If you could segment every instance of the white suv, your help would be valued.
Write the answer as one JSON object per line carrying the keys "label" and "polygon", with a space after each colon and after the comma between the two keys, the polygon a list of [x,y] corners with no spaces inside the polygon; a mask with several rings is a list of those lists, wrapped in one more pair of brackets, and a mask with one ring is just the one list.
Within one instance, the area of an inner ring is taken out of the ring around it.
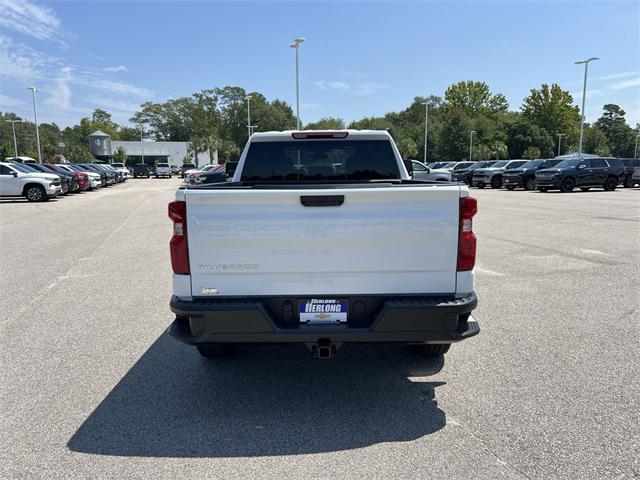
{"label": "white suv", "polygon": [[129,169],[123,164],[125,163],[111,163],[110,166],[114,169],[122,173],[124,180],[129,179],[131,175]]}
{"label": "white suv", "polygon": [[45,201],[52,197],[57,196],[61,191],[60,177],[54,174],[42,173],[38,173],[31,171],[19,164],[0,162],[0,196],[9,196],[26,197],[28,201]]}

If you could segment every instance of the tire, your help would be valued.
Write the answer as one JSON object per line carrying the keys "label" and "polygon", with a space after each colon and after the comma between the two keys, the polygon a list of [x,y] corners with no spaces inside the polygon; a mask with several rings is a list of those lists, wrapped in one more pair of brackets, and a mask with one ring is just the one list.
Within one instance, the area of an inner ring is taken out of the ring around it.
{"label": "tire", "polygon": [[500,176],[494,176],[491,181],[491,188],[494,189],[500,189],[502,185],[502,177]]}
{"label": "tire", "polygon": [[605,191],[614,191],[617,187],[618,181],[616,177],[611,176],[606,179],[604,184],[603,187]]}
{"label": "tire", "polygon": [[575,187],[575,180],[572,178],[565,178],[561,183],[560,187],[560,191],[564,193],[568,193],[572,191]]}
{"label": "tire", "polygon": [[229,356],[232,351],[232,347],[228,345],[212,344],[206,344],[204,345],[196,345],[197,350],[202,357],[209,359],[223,358]]}
{"label": "tire", "polygon": [[584,192],[588,192],[589,191],[591,187],[580,187],[580,190]]}
{"label": "tire", "polygon": [[516,188],[513,186],[507,186],[506,189],[510,191],[512,191]]}
{"label": "tire", "polygon": [[544,193],[548,191],[548,187],[538,187],[538,191]]}
{"label": "tire", "polygon": [[412,345],[412,347],[416,353],[426,356],[431,357],[437,357],[441,356],[445,354],[449,351],[451,344],[418,344],[416,345]]}
{"label": "tire", "polygon": [[530,177],[524,180],[524,189],[527,190],[535,190],[536,186],[534,177]]}
{"label": "tire", "polygon": [[25,190],[25,195],[28,201],[32,202],[36,202],[47,201],[49,198],[44,188],[40,185],[30,185]]}

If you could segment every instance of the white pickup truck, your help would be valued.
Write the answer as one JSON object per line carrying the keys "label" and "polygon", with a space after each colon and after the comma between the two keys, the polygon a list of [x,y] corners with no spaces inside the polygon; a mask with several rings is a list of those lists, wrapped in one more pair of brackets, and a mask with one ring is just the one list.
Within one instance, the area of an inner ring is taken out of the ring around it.
{"label": "white pickup truck", "polygon": [[224,354],[230,344],[302,342],[319,358],[331,358],[343,342],[401,342],[415,345],[417,351],[432,356],[445,354],[451,344],[478,334],[480,328],[470,315],[477,303],[474,287],[476,241],[471,225],[478,206],[463,184],[412,180],[390,135],[384,131],[341,130],[337,131],[295,131],[255,133],[245,147],[231,181],[215,184],[181,187],[167,209],[175,228],[170,247],[173,275],[173,294],[169,306],[176,316],[168,331],[176,339],[196,346],[202,356],[212,358]]}

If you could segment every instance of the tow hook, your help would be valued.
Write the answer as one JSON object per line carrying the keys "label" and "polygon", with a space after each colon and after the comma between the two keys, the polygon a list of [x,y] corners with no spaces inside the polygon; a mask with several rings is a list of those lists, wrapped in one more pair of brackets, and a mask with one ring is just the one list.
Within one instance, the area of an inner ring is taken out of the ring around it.
{"label": "tow hook", "polygon": [[328,339],[319,339],[317,343],[307,343],[306,345],[312,353],[315,358],[322,359],[330,359],[336,357],[337,351],[340,347],[342,343],[333,343]]}

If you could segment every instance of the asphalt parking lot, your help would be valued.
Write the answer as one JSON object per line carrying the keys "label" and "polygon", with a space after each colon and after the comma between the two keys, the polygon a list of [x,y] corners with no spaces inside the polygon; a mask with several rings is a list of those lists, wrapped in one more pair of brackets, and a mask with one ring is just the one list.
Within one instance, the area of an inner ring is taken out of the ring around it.
{"label": "asphalt parking lot", "polygon": [[269,346],[240,349],[236,355],[215,364],[202,360],[195,350],[174,342],[163,333],[172,319],[168,306],[171,291],[168,246],[171,228],[165,208],[180,180],[148,179],[36,205],[20,200],[0,201],[1,278],[0,314],[0,478],[510,478],[517,479],[638,478],[640,474],[640,298],[640,189],[568,194],[474,190],[480,209],[474,225],[479,241],[477,287],[480,304],[474,315],[481,322],[482,334],[451,349],[445,360],[424,361],[399,346],[346,345],[334,361],[318,361],[300,346]]}

